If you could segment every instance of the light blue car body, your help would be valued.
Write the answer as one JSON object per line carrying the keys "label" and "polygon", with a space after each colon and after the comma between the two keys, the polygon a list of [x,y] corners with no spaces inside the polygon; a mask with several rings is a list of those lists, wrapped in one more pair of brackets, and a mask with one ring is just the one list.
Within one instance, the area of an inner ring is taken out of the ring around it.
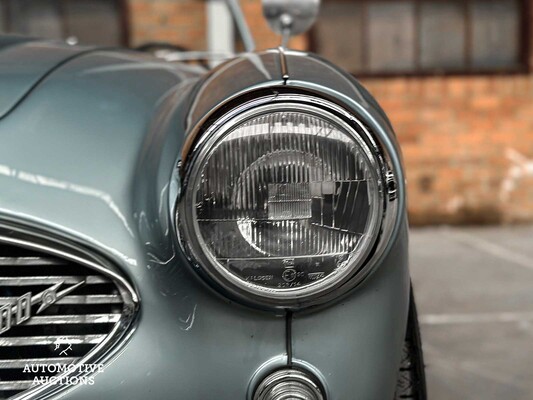
{"label": "light blue car body", "polygon": [[[127,342],[107,359],[105,370],[95,377],[95,385],[74,387],[60,393],[65,400],[119,399],[138,400],[154,399],[215,400],[249,399],[258,380],[266,373],[287,363],[286,319],[276,314],[236,304],[212,289],[197,276],[178,245],[175,232],[174,205],[182,187],[177,169],[188,134],[215,108],[258,90],[275,92],[279,88],[320,93],[346,104],[394,149],[393,161],[401,171],[401,162],[391,126],[375,101],[354,79],[313,55],[294,52],[285,53],[289,78],[283,76],[279,50],[242,55],[208,72],[196,66],[169,63],[132,51],[75,47],[54,43],[7,37],[0,39],[0,220],[50,232],[108,257],[135,286],[140,298],[140,311]],[[315,372],[322,382],[329,400],[381,400],[393,398],[408,315],[410,285],[407,256],[407,224],[404,201],[404,186],[402,178],[397,182],[401,211],[389,246],[375,271],[350,292],[335,302],[293,314],[291,338],[294,362]]]}

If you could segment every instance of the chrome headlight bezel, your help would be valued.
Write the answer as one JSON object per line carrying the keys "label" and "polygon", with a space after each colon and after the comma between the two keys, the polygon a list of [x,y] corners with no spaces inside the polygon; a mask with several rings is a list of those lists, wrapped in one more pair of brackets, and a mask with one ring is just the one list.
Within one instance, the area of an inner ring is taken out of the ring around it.
{"label": "chrome headlight bezel", "polygon": [[[391,235],[393,226],[398,214],[398,202],[395,194],[395,175],[387,154],[376,138],[362,122],[344,108],[328,100],[313,96],[301,94],[280,94],[274,98],[270,96],[257,98],[231,110],[217,119],[208,127],[198,139],[182,165],[183,184],[176,210],[177,231],[182,248],[199,273],[220,292],[231,298],[249,305],[270,309],[299,309],[326,302],[338,296],[357,285],[371,272]],[[198,227],[193,216],[195,204],[194,198],[196,183],[204,161],[213,147],[230,129],[259,114],[292,108],[313,112],[321,118],[332,119],[348,132],[353,133],[353,138],[365,152],[372,166],[375,170],[378,194],[372,217],[373,229],[375,233],[364,246],[355,263],[331,279],[314,285],[277,291],[271,288],[261,287],[238,278],[224,269],[218,267],[210,252],[202,250],[202,239],[198,233]]]}

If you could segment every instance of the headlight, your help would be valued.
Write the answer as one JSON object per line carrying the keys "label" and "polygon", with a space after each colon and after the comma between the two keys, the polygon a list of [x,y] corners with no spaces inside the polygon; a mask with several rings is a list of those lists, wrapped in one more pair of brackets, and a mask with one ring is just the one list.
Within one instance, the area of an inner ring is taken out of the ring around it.
{"label": "headlight", "polygon": [[178,211],[181,239],[187,252],[209,278],[231,293],[256,303],[285,307],[297,307],[322,296],[349,281],[361,270],[375,246],[382,223],[384,208],[384,183],[382,166],[371,138],[363,127],[316,103],[287,101],[266,105],[259,105],[218,122],[201,138],[187,167],[186,190]]}

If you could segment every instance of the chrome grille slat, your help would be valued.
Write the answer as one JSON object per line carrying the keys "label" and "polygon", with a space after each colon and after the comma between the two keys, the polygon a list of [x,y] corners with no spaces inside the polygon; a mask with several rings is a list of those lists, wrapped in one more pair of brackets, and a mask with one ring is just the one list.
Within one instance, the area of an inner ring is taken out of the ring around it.
{"label": "chrome grille slat", "polygon": [[75,324],[92,324],[115,323],[119,321],[121,316],[120,314],[88,314],[86,315],[72,315],[50,316],[34,316],[24,324],[27,325],[52,325]]}
{"label": "chrome grille slat", "polygon": [[6,369],[23,368],[27,365],[46,364],[55,364],[64,365],[71,364],[76,362],[80,359],[76,357],[57,357],[55,358],[50,357],[46,358],[28,358],[12,360],[0,360],[0,369]]}
{"label": "chrome grille slat", "polygon": [[73,345],[78,344],[97,344],[104,340],[106,336],[105,334],[97,334],[95,335],[69,335],[47,336],[9,337],[0,336],[0,347],[13,346],[28,346],[51,345],[55,343],[56,341],[61,340],[67,341]]}
{"label": "chrome grille slat", "polygon": [[33,381],[22,380],[20,381],[0,381],[0,390],[2,391],[19,390],[23,390],[28,389],[32,386],[33,382]]}
{"label": "chrome grille slat", "polygon": [[0,272],[2,266],[35,266],[58,265],[65,265],[68,264],[64,261],[52,258],[38,257],[0,257]]}
{"label": "chrome grille slat", "polygon": [[109,283],[110,280],[101,276],[93,276],[55,276],[15,277],[0,277],[0,286],[20,286],[43,285],[52,285],[59,282],[62,282],[66,284],[75,284],[85,280],[85,284],[96,284]]}
{"label": "chrome grille slat", "polygon": [[[67,296],[61,299],[56,302],[57,305],[73,305],[77,304],[81,305],[88,304],[86,305],[103,304],[119,304],[123,302],[120,295],[75,295],[71,296]],[[13,304],[17,299],[17,297],[0,297],[0,305],[11,303]]]}

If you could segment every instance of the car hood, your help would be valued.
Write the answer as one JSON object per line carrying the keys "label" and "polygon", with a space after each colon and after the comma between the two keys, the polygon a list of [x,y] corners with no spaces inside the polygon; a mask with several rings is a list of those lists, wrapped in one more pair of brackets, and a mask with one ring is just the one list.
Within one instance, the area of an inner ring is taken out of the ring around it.
{"label": "car hood", "polygon": [[0,118],[2,118],[15,108],[33,88],[53,70],[70,59],[87,50],[86,48],[74,47],[68,47],[60,43],[37,41],[31,38],[19,36],[0,36]]}

